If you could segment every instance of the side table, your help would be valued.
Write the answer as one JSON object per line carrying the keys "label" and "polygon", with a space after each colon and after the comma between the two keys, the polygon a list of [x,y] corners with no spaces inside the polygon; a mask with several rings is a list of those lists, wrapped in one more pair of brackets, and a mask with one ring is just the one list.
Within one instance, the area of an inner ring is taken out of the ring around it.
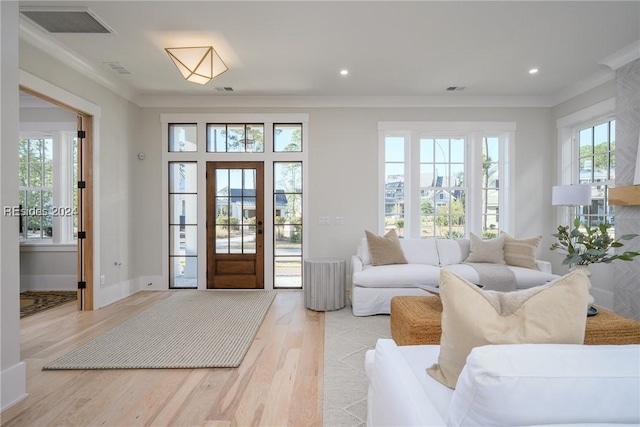
{"label": "side table", "polygon": [[341,309],[345,306],[345,276],[346,264],[344,259],[334,258],[315,258],[304,260],[304,290],[305,304],[306,308],[316,311],[329,311]]}

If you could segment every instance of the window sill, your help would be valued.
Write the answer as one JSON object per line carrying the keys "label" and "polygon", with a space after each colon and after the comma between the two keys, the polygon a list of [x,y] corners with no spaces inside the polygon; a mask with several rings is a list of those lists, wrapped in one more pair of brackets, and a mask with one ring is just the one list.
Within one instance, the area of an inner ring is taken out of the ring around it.
{"label": "window sill", "polygon": [[77,243],[63,243],[41,242],[20,242],[20,251],[23,252],[77,252]]}

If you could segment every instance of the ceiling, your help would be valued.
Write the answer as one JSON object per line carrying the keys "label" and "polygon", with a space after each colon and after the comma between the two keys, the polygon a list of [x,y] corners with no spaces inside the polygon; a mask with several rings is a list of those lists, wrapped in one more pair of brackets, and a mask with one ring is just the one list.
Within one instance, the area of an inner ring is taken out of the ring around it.
{"label": "ceiling", "polygon": [[[20,1],[20,7],[46,6],[85,7],[114,32],[110,34],[48,33],[21,16],[21,39],[47,51],[129,98],[198,95],[221,97],[253,96],[408,97],[546,97],[560,102],[562,95],[610,79],[613,72],[603,61],[622,51],[637,50],[640,57],[640,1],[504,1],[500,2],[480,1],[280,1]],[[229,70],[204,86],[184,81],[163,48],[212,45],[228,66]],[[131,74],[117,74],[108,64],[116,61]],[[220,87],[232,87],[234,92],[219,92]],[[349,75],[341,76],[340,69],[349,69]],[[451,85],[465,90],[446,91]],[[539,69],[538,74],[529,74],[531,68]]]}

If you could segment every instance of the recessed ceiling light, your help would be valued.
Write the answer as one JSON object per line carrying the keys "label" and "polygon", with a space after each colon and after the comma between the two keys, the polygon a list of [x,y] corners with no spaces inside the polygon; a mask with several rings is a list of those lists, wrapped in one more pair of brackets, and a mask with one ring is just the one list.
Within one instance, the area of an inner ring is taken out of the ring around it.
{"label": "recessed ceiling light", "polygon": [[342,69],[340,72],[340,74],[344,76],[349,74],[349,71],[346,69]]}
{"label": "recessed ceiling light", "polygon": [[539,70],[537,68],[533,68],[529,70],[529,74],[536,74]]}

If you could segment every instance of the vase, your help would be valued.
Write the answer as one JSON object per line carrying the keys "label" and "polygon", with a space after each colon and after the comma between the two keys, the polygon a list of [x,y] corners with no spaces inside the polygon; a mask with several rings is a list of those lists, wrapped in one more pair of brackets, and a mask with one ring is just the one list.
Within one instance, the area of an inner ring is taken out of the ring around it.
{"label": "vase", "polygon": [[591,277],[592,274],[590,269],[589,266],[590,265],[586,265],[574,264],[570,269],[570,271],[573,271],[578,270],[583,272],[587,277]]}

